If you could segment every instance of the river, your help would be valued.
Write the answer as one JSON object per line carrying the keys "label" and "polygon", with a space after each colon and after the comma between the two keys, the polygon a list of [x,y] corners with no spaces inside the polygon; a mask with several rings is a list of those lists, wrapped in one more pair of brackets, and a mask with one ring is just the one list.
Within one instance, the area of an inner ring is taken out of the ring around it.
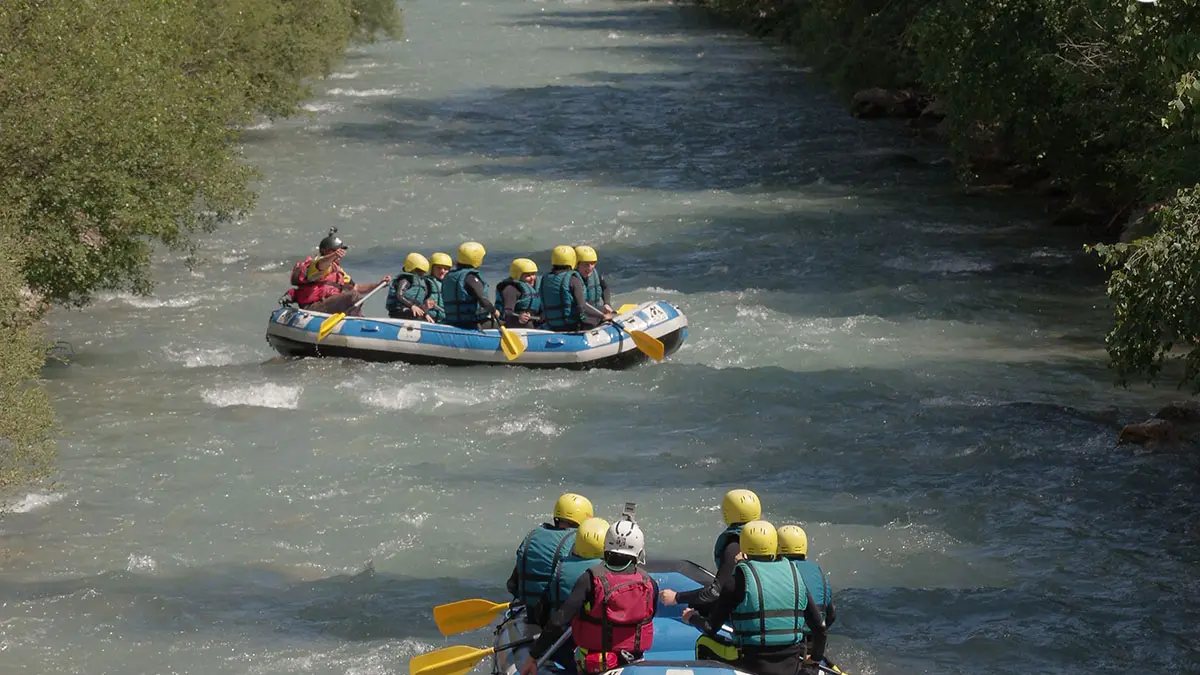
{"label": "river", "polygon": [[[406,40],[357,48],[307,105],[308,116],[251,128],[245,153],[263,171],[258,209],[201,241],[194,273],[175,255],[160,258],[155,296],[104,295],[86,311],[55,312],[51,337],[70,343],[71,364],[46,369],[64,428],[57,489],[21,497],[4,517],[0,671],[53,673],[338,674],[405,673],[409,656],[447,643],[432,625],[431,606],[468,597],[500,598],[516,544],[565,489],[583,492],[609,517],[634,500],[653,555],[709,560],[724,490],[751,486],[775,523],[801,522],[836,589],[839,610],[829,653],[854,674],[999,673],[1200,672],[1196,462],[1114,448],[1116,423],[1138,420],[1168,393],[1113,390],[1100,342],[1108,320],[1097,272],[1074,231],[1047,228],[1035,204],[957,196],[934,148],[917,147],[893,125],[861,123],[787,51],[708,25],[684,9],[660,3],[469,1],[408,3]],[[362,281],[396,271],[408,251],[450,251],[468,237],[487,244],[486,277],[499,281],[513,256],[531,254],[544,266],[555,244],[592,242],[620,303],[662,298],[678,304],[690,319],[690,339],[676,355],[626,372],[557,372],[367,364],[329,359],[274,363],[262,333],[292,263],[312,248],[331,224],[350,245],[346,267]],[[451,643],[488,644],[481,633]]]}

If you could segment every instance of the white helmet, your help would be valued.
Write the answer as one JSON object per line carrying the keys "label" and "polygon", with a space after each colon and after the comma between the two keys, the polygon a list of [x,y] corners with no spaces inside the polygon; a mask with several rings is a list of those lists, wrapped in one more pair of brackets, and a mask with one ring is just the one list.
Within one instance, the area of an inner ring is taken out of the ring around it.
{"label": "white helmet", "polygon": [[640,527],[632,520],[624,518],[613,523],[608,530],[605,537],[604,548],[604,553],[615,553],[629,556],[644,562],[644,535]]}

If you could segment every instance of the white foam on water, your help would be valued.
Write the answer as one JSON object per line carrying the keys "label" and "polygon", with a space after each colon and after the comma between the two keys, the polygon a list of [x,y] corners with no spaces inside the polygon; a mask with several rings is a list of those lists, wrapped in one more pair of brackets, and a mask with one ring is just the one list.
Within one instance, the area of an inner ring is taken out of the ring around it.
{"label": "white foam on water", "polygon": [[[359,398],[365,405],[390,410],[437,410],[445,406],[458,406],[469,407],[509,399],[517,394],[535,391],[552,391],[570,388],[573,384],[564,378],[542,381],[532,385],[517,382],[499,381],[489,388],[485,389],[474,387],[458,387],[440,382],[416,382],[396,388],[376,389],[359,394]],[[336,389],[360,390],[365,387],[371,387],[374,383],[357,378],[337,385]],[[547,428],[546,436],[556,432]]]}
{"label": "white foam on water", "polygon": [[39,493],[29,493],[10,505],[0,505],[0,513],[28,513],[45,507],[62,500],[67,495],[63,492]]}
{"label": "white foam on water", "polygon": [[651,286],[640,290],[639,292],[669,295],[679,295],[680,291],[672,289],[668,289],[659,287]]}
{"label": "white foam on water", "polygon": [[129,554],[126,570],[130,572],[145,571],[155,571],[159,566],[152,556],[146,555]]}
{"label": "white foam on water", "polygon": [[352,71],[348,72],[335,72],[328,75],[329,79],[355,79],[359,77],[361,73],[358,71]]}
{"label": "white foam on water", "polygon": [[244,127],[248,130],[263,130],[271,128],[274,124],[270,121],[263,121]]}
{"label": "white foam on water", "polygon": [[340,111],[343,107],[335,103],[322,101],[304,103],[301,107],[302,109],[309,112],[333,112]]}
{"label": "white foam on water", "polygon": [[238,254],[240,255],[225,255],[217,256],[216,260],[223,264],[232,264],[246,260],[248,256]]}
{"label": "white foam on water", "polygon": [[227,347],[218,347],[210,348],[194,347],[178,349],[168,346],[161,349],[172,362],[182,364],[186,368],[202,368],[207,365],[228,365],[233,363],[233,352]]}
{"label": "white foam on water", "polygon": [[326,91],[327,95],[353,97],[358,98],[388,96],[393,96],[400,93],[402,89],[396,88],[353,89],[333,88]]}
{"label": "white foam on water", "polygon": [[953,273],[982,272],[994,269],[995,265],[992,261],[979,260],[957,255],[948,255],[932,259],[901,256],[884,261],[884,266],[895,269],[907,271],[938,273]]}
{"label": "white foam on water", "polygon": [[301,386],[286,386],[269,383],[254,385],[243,385],[202,390],[201,396],[205,402],[217,407],[250,406],[283,409],[296,409],[303,390]]}
{"label": "white foam on water", "polygon": [[182,308],[194,306],[202,300],[200,296],[188,295],[171,298],[158,298],[150,296],[139,296],[126,292],[104,293],[96,295],[98,300],[110,302],[119,302],[140,309],[171,308]]}
{"label": "white foam on water", "polygon": [[520,418],[507,420],[498,426],[489,427],[486,432],[487,435],[503,435],[508,436],[523,433],[534,433],[549,437],[556,437],[562,434],[562,429],[556,425],[536,415],[531,415]]}

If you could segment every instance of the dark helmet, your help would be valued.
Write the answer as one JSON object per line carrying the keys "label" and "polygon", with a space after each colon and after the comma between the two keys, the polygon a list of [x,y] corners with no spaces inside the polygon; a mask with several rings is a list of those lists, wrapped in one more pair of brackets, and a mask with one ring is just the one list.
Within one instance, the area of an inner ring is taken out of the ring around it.
{"label": "dark helmet", "polygon": [[329,230],[329,234],[319,242],[319,252],[324,253],[340,249],[346,249],[348,248],[341,239],[335,236],[338,228],[334,227]]}

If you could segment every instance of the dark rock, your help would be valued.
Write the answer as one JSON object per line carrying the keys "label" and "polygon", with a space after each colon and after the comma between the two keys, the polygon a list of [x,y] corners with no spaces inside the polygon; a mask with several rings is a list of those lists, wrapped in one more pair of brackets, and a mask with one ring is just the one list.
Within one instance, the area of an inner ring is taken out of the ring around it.
{"label": "dark rock", "polygon": [[1190,400],[1182,400],[1169,403],[1161,409],[1155,414],[1155,418],[1176,423],[1183,423],[1187,424],[1200,422],[1200,401]]}
{"label": "dark rock", "polygon": [[851,114],[855,117],[862,119],[876,119],[888,117],[907,118],[914,118],[920,115],[925,105],[923,96],[912,90],[893,91],[877,87],[856,92],[852,98],[851,105]]}
{"label": "dark rock", "polygon": [[1177,443],[1181,440],[1181,436],[1175,425],[1166,419],[1151,418],[1143,422],[1125,425],[1119,433],[1117,445],[1131,443],[1145,446]]}

